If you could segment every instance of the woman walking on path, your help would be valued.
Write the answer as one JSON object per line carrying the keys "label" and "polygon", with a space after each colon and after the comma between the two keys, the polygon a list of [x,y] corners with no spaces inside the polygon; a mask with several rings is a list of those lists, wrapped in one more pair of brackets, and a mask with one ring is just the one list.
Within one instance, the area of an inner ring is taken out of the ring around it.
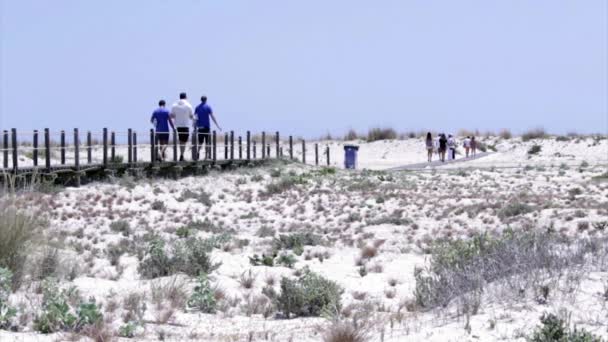
{"label": "woman walking on path", "polygon": [[447,139],[445,135],[445,134],[442,133],[439,140],[439,148],[440,160],[443,162],[445,162],[445,156],[447,148]]}
{"label": "woman walking on path", "polygon": [[450,134],[449,133],[447,142],[448,148],[448,160],[453,160],[455,159],[455,155],[456,143],[455,138]]}
{"label": "woman walking on path", "polygon": [[425,144],[426,144],[427,153],[428,157],[427,158],[428,162],[431,162],[432,160],[433,151],[434,147],[434,143],[432,137],[431,132],[428,132],[426,138]]}
{"label": "woman walking on path", "polygon": [[464,139],[463,144],[463,146],[465,150],[466,158],[470,157],[469,156],[471,144],[471,141],[470,136],[468,136]]}
{"label": "woman walking on path", "polygon": [[472,136],[471,139],[470,143],[471,151],[471,155],[474,157],[476,154],[477,143],[474,136]]}

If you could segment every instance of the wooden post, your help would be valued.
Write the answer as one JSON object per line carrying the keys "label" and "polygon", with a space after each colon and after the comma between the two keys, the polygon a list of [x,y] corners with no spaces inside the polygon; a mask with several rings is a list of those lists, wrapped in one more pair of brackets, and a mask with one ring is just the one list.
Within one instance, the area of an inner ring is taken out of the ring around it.
{"label": "wooden post", "polygon": [[225,160],[228,160],[229,153],[228,150],[229,137],[228,133],[225,133],[224,140],[224,156]]}
{"label": "wooden post", "polygon": [[290,160],[293,160],[293,138],[290,134],[289,139],[289,150]]}
{"label": "wooden post", "polygon": [[16,174],[18,170],[18,147],[17,130],[14,128],[12,128],[11,131],[12,155],[13,163],[13,169],[15,173]]}
{"label": "wooden post", "polygon": [[111,142],[110,140],[111,146],[111,162],[114,163],[116,162],[115,148],[116,144],[115,137],[115,133],[113,130],[111,133]]}
{"label": "wooden post", "polygon": [[275,135],[276,153],[276,158],[279,159],[280,157],[280,135],[278,131],[276,131]]}
{"label": "wooden post", "polygon": [[50,172],[51,168],[51,161],[50,140],[50,132],[48,128],[45,128],[44,133],[45,154],[45,164],[47,172]]}
{"label": "wooden post", "polygon": [[283,147],[280,147],[280,157],[283,158]]}
{"label": "wooden post", "polygon": [[326,148],[327,165],[328,166],[330,166],[330,149],[328,145]]}
{"label": "wooden post", "polygon": [[74,147],[74,165],[76,170],[80,169],[79,168],[80,163],[79,158],[79,135],[78,128],[74,128],[74,141],[73,139]]}
{"label": "wooden post", "polygon": [[266,136],[265,132],[262,132],[262,159],[265,159],[266,157]]}
{"label": "wooden post", "polygon": [[176,129],[174,127],[173,132],[173,158],[174,162],[177,162],[178,160],[178,140],[177,136],[178,134]]}
{"label": "wooden post", "polygon": [[192,151],[192,160],[194,161],[198,160],[198,130],[197,128],[193,128],[192,141],[191,145]]}
{"label": "wooden post", "polygon": [[133,163],[137,163],[137,134],[134,130],[133,135]]}
{"label": "wooden post", "polygon": [[238,138],[238,152],[239,160],[242,160],[242,138],[240,135]]}
{"label": "wooden post", "polygon": [[151,164],[154,165],[156,161],[157,157],[156,142],[154,129],[150,129],[150,154]]}
{"label": "wooden post", "polygon": [[104,169],[107,168],[108,162],[108,129],[104,127],[103,130],[103,134],[102,138],[103,142],[103,161],[102,161]]}
{"label": "wooden post", "polygon": [[255,160],[257,157],[257,152],[256,143],[255,139],[252,143],[253,153],[253,159]]}
{"label": "wooden post", "polygon": [[133,161],[133,157],[132,152],[133,152],[132,147],[133,149],[132,140],[132,130],[130,127],[127,131],[128,149],[128,164],[131,165]]}
{"label": "wooden post", "polygon": [[230,131],[230,160],[234,160],[234,148],[235,150],[234,141],[234,131]]}
{"label": "wooden post", "polygon": [[266,147],[267,150],[266,153],[267,158],[270,158],[270,154],[271,148],[270,142]]}
{"label": "wooden post", "polygon": [[315,143],[315,165],[318,166],[319,164],[319,154],[318,143]]}
{"label": "wooden post", "polygon": [[33,139],[33,164],[34,166],[38,166],[38,130],[34,130]]}
{"label": "wooden post", "polygon": [[90,164],[92,163],[92,135],[90,131],[88,131],[87,134],[87,163]]}
{"label": "wooden post", "polygon": [[304,138],[302,141],[302,163],[305,164],[306,164],[306,146]]}
{"label": "wooden post", "polygon": [[247,131],[246,134],[246,156],[247,160],[250,160],[251,158],[251,135],[250,131]]}
{"label": "wooden post", "polygon": [[65,132],[63,129],[60,134],[60,151],[61,157],[60,155],[61,161],[61,165],[65,165],[65,154],[66,150],[65,145]]}
{"label": "wooden post", "polygon": [[212,142],[213,146],[212,155],[213,162],[215,163],[217,159],[217,135],[215,130],[214,129],[212,136]]}
{"label": "wooden post", "polygon": [[9,133],[6,129],[3,132],[3,168],[8,169],[9,149]]}

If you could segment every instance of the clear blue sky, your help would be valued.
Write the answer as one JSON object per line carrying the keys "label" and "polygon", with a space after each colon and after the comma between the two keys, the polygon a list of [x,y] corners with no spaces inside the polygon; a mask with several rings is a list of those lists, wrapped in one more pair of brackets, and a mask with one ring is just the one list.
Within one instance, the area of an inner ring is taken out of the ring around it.
{"label": "clear blue sky", "polygon": [[405,1],[312,0],[300,1],[270,0],[252,1],[136,0],[1,0],[1,97],[0,128],[68,128],[95,129],[103,127],[149,129],[148,118],[160,97],[172,103],[180,91],[186,91],[194,105],[202,93],[207,95],[224,129],[279,130],[283,133],[315,137],[328,131],[342,135],[349,127],[362,131],[374,126],[391,126],[401,131],[431,128],[446,131],[462,128],[497,129],[507,127],[516,132],[539,126],[553,132],[608,132],[608,1],[602,0]]}

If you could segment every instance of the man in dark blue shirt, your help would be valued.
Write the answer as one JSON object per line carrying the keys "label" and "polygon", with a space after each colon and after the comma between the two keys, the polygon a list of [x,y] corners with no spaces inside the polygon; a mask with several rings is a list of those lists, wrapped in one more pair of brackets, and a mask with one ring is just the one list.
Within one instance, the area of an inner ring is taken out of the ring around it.
{"label": "man in dark blue shirt", "polygon": [[197,128],[198,136],[198,142],[199,142],[197,154],[199,153],[202,146],[205,146],[205,156],[207,159],[210,158],[211,151],[210,147],[211,143],[210,134],[210,117],[218,128],[221,132],[221,128],[218,124],[211,108],[207,103],[207,100],[206,96],[201,96],[201,104],[198,105],[195,110],[195,120]]}
{"label": "man in dark blue shirt", "polygon": [[159,108],[154,111],[151,118],[151,122],[155,127],[157,144],[160,149],[160,155],[157,149],[157,160],[161,161],[165,159],[165,154],[167,146],[169,139],[169,126],[171,126],[171,131],[175,130],[169,111],[165,107],[166,104],[164,100],[159,100]]}

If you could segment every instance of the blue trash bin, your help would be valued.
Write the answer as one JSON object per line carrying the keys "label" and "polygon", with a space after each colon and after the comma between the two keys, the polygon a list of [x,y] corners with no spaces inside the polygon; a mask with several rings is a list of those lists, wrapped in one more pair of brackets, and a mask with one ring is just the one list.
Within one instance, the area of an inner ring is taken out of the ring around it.
{"label": "blue trash bin", "polygon": [[357,159],[357,157],[359,146],[353,145],[346,145],[344,146],[345,156],[344,161],[344,165],[346,169],[356,169]]}

